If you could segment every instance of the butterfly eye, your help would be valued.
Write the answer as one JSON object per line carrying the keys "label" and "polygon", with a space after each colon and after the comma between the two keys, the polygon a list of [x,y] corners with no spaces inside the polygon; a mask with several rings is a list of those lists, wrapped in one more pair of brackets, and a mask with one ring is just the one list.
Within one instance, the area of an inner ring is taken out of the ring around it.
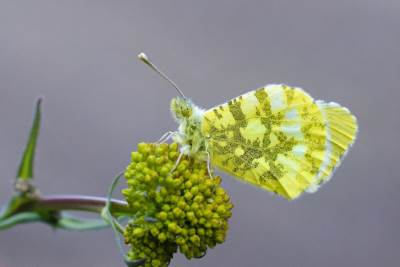
{"label": "butterfly eye", "polygon": [[190,117],[192,114],[192,109],[189,107],[183,107],[182,110],[182,115],[185,117]]}
{"label": "butterfly eye", "polygon": [[172,99],[171,104],[171,109],[174,115],[177,119],[180,119],[189,118],[192,114],[193,113],[191,105],[187,101],[187,100],[177,97],[177,98]]}

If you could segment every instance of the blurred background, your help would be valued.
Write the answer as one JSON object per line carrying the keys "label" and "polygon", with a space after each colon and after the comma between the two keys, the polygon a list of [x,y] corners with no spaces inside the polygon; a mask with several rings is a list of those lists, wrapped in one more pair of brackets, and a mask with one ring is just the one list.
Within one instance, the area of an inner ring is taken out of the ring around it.
{"label": "blurred background", "polygon": [[[130,159],[130,153],[140,141],[155,141],[164,133],[177,127],[169,113],[169,101],[177,92],[135,57],[143,51],[171,77],[193,101],[206,109],[268,83],[285,83],[305,88],[314,98],[338,102],[350,109],[359,118],[360,132],[355,145],[331,181],[317,193],[289,202],[223,175],[223,184],[231,195],[235,206],[226,243],[213,249],[203,259],[188,261],[178,254],[170,266],[399,266],[400,177],[397,171],[399,156],[400,108],[398,102],[400,95],[400,1],[347,0],[327,1],[314,0],[226,1],[120,1],[59,0],[14,1],[0,0],[0,203],[5,203],[11,197],[13,180],[32,120],[34,103],[38,96],[44,96],[43,122],[36,161],[35,183],[44,194],[71,193],[104,196],[114,174],[125,168]],[[82,233],[51,230],[47,225],[34,224],[19,226],[0,234],[0,267],[17,267],[124,266],[109,229]]]}

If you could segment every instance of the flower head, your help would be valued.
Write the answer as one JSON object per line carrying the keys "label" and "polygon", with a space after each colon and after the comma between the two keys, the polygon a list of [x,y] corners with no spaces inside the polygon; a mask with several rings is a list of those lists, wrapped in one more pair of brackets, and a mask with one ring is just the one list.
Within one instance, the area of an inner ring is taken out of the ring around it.
{"label": "flower head", "polygon": [[124,233],[125,242],[131,246],[129,256],[133,259],[146,259],[146,266],[167,266],[174,253],[179,250],[189,259],[203,256],[208,248],[224,242],[228,228],[228,220],[231,216],[231,210],[233,206],[228,195],[220,185],[221,177],[210,178],[207,169],[207,163],[184,156],[177,162],[179,154],[178,144],[152,144],[140,143],[137,150],[131,153],[132,162],[126,167],[125,176],[127,180],[128,188],[124,189],[123,193],[129,205],[135,212]]}

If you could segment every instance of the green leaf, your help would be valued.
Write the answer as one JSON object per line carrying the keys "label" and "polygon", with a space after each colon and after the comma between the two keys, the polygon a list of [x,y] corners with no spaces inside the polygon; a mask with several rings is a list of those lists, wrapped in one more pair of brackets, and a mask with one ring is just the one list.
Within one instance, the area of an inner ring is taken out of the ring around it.
{"label": "green leaf", "polygon": [[34,119],[29,137],[27,145],[26,145],[22,159],[18,169],[17,176],[18,179],[26,181],[33,178],[33,168],[35,152],[37,140],[39,133],[40,124],[41,118],[41,103],[43,99],[39,98],[36,103],[36,109]]}
{"label": "green leaf", "polygon": [[3,219],[0,219],[0,230],[3,230],[8,229],[18,224],[28,223],[35,222],[43,222],[42,216],[35,212],[22,212]]}
{"label": "green leaf", "polygon": [[87,219],[81,218],[71,215],[67,213],[63,213],[57,222],[56,227],[61,229],[78,231],[95,230],[104,228],[109,227],[108,223],[101,219]]}

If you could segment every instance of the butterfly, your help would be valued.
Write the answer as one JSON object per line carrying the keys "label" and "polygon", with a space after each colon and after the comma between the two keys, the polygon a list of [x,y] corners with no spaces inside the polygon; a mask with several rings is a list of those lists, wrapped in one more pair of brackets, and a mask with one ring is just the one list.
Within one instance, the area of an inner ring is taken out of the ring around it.
{"label": "butterfly", "polygon": [[356,138],[358,127],[356,118],[348,109],[333,102],[316,101],[301,88],[293,87],[283,84],[271,84],[246,93],[227,102],[207,110],[201,109],[184,96],[174,83],[153,65],[143,53],[141,59],[173,84],[182,95],[171,99],[171,111],[179,126],[178,130],[170,134],[173,140],[181,145],[181,153],[202,160],[207,160],[210,164],[242,181],[277,194],[289,200],[297,198],[304,192],[312,193],[318,190],[321,185],[329,181],[334,171],[339,165]]}

